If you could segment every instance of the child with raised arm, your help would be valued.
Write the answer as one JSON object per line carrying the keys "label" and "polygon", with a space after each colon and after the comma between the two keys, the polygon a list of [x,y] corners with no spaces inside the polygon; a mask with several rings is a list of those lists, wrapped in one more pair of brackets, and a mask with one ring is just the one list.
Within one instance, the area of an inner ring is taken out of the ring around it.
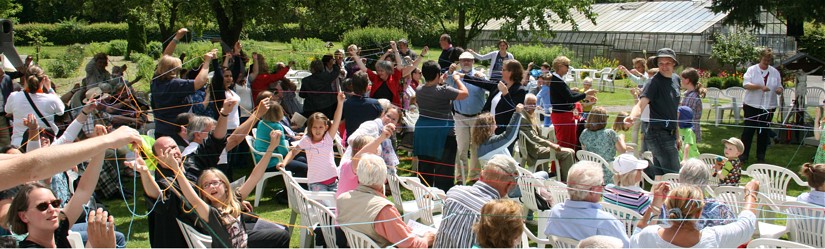
{"label": "child with raised arm", "polygon": [[337,100],[338,102],[332,123],[323,113],[318,112],[314,113],[307,118],[307,126],[310,131],[301,139],[296,147],[289,151],[283,162],[279,163],[278,167],[282,167],[288,163],[302,150],[306,152],[308,170],[307,174],[309,191],[336,191],[338,181],[337,168],[335,163],[333,150],[334,146],[334,139],[336,135],[341,121],[343,109],[343,103],[346,97],[343,92],[338,92]]}

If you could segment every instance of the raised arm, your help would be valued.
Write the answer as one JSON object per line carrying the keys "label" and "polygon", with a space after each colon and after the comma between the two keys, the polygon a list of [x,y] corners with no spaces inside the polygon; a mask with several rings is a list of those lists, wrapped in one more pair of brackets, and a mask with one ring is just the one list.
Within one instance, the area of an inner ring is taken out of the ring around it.
{"label": "raised arm", "polygon": [[237,99],[225,99],[222,107],[219,111],[219,117],[217,121],[217,124],[214,130],[213,135],[215,138],[222,139],[226,137],[227,131],[227,122],[228,116],[237,103]]}
{"label": "raised arm", "polygon": [[7,160],[2,161],[3,167],[0,167],[0,179],[9,179],[5,181],[0,181],[0,189],[7,189],[26,182],[44,179],[58,173],[66,170],[88,159],[88,155],[92,155],[108,148],[118,148],[127,144],[134,143],[138,144],[142,142],[137,130],[124,126],[108,135],[92,138],[71,144],[53,146],[48,148],[40,149],[19,156],[7,157]]}
{"label": "raised arm", "polygon": [[395,124],[389,123],[384,126],[382,131],[378,137],[371,142],[366,145],[359,151],[354,155],[352,156],[351,167],[353,174],[356,174],[358,165],[360,161],[360,157],[365,154],[378,152],[379,147],[383,142],[394,134],[395,134]]}
{"label": "raised arm", "polygon": [[188,31],[188,29],[184,28],[180,28],[176,33],[174,37],[169,43],[163,52],[163,55],[167,55],[171,56],[174,52],[175,50],[177,45],[184,36]]}
{"label": "raised arm", "polygon": [[209,221],[209,205],[202,199],[199,196],[189,181],[184,174],[184,169],[180,166],[180,162],[173,158],[172,148],[168,148],[160,152],[158,156],[159,164],[173,171],[184,197],[190,202],[200,218],[207,222]]}
{"label": "raised arm", "polygon": [[259,73],[260,68],[259,61],[259,57],[257,53],[253,53],[252,55],[253,59],[252,71],[249,76],[249,81],[251,82],[255,80],[255,79]]}
{"label": "raised arm", "polygon": [[[152,199],[158,199],[161,193],[161,189],[148,169],[146,163],[141,156],[137,156],[135,162],[123,162],[126,166],[131,168],[136,171],[139,172],[144,191],[145,191],[146,195]],[[134,151],[135,155],[141,155],[137,148],[136,146]]]}
{"label": "raised arm", "polygon": [[83,205],[88,202],[96,187],[99,177],[105,155],[105,150],[101,150],[94,155],[91,160],[89,165],[81,178],[77,188],[65,207],[64,210],[69,222],[69,226],[73,225],[80,215],[84,210]]}
{"label": "raised arm", "polygon": [[337,134],[337,132],[341,122],[343,110],[343,104],[346,99],[346,95],[342,92],[338,91],[337,101],[338,99],[336,110],[334,114],[333,122],[332,123],[327,132],[330,137],[334,138]]}
{"label": "raised arm", "polygon": [[391,41],[390,43],[394,56],[396,62],[396,66],[395,68],[399,70],[403,70],[404,68],[403,64],[403,60],[400,55],[400,53],[395,42],[396,41]]}
{"label": "raised arm", "polygon": [[248,178],[244,183],[239,189],[239,194],[241,195],[241,199],[245,199],[254,189],[261,178],[262,178],[271,159],[274,151],[280,144],[282,133],[280,130],[272,130],[269,135],[270,137],[270,143],[261,159],[255,166],[250,174]]}
{"label": "raised arm", "polygon": [[201,89],[208,81],[208,74],[211,61],[216,57],[217,49],[214,49],[204,55],[203,59],[204,61],[201,68],[194,81],[194,90]]}
{"label": "raised arm", "polygon": [[270,98],[266,98],[261,100],[256,109],[254,113],[250,115],[250,117],[236,129],[233,132],[227,139],[227,144],[225,148],[228,151],[233,149],[237,146],[245,141],[245,136],[250,133],[253,127],[262,116],[269,110],[270,106]]}
{"label": "raised arm", "polygon": [[354,60],[359,67],[359,70],[362,72],[367,73],[369,69],[367,68],[362,60],[356,51],[350,51],[351,58]]}
{"label": "raised arm", "polygon": [[421,54],[414,60],[412,64],[407,66],[402,69],[402,76],[407,77],[414,69],[418,67],[423,59],[425,57],[429,50],[428,46],[425,46],[422,50]]}

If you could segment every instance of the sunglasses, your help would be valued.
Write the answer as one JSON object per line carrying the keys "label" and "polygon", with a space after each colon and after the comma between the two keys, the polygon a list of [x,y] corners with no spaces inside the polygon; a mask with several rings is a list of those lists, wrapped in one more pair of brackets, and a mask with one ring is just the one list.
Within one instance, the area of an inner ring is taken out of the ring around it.
{"label": "sunglasses", "polygon": [[62,200],[58,199],[57,199],[50,201],[41,203],[35,206],[37,210],[41,211],[46,211],[49,207],[50,206],[54,208],[60,208],[61,203],[62,205]]}

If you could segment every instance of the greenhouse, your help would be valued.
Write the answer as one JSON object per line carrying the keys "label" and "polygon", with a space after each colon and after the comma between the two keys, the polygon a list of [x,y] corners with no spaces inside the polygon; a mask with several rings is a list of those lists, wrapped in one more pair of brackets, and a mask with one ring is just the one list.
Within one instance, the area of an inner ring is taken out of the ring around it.
{"label": "greenhouse", "polygon": [[[597,14],[596,24],[591,23],[583,14],[574,11],[574,19],[578,25],[578,30],[574,31],[570,23],[552,23],[551,28],[556,35],[551,39],[539,38],[538,40],[547,45],[561,45],[576,52],[573,57],[586,60],[598,56],[618,59],[623,63],[629,63],[632,58],[642,56],[642,51],[646,51],[648,55],[653,55],[658,48],[669,47],[675,50],[684,64],[705,68],[717,66],[715,60],[710,59],[711,48],[715,41],[715,37],[739,30],[737,27],[721,24],[726,17],[725,13],[714,14],[709,8],[710,1],[675,1],[596,4],[592,5],[593,12]],[[757,39],[757,45],[771,47],[780,57],[796,50],[796,42],[793,37],[786,35],[786,25],[770,13],[763,12],[760,18],[763,28],[749,29]],[[491,19],[469,46],[475,48],[495,45],[500,38],[497,32],[504,21]],[[530,31],[523,31],[524,41],[531,41]]]}

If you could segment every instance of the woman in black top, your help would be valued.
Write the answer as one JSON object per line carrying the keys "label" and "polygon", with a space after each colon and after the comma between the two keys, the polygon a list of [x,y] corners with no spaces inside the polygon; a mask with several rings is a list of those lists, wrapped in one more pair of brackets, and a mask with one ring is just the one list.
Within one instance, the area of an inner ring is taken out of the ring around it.
{"label": "woman in black top", "polygon": [[550,94],[552,106],[552,110],[551,119],[554,126],[558,144],[564,147],[575,149],[578,142],[578,136],[575,122],[575,118],[572,111],[576,103],[584,99],[588,99],[593,102],[593,94],[595,94],[595,90],[591,89],[583,93],[576,92],[572,91],[563,79],[569,70],[570,60],[564,56],[558,56],[553,61],[552,67],[554,71],[550,83]]}
{"label": "woman in black top", "polygon": [[[483,88],[489,92],[489,96],[483,109],[488,110],[495,116],[496,124],[499,124],[495,132],[497,135],[503,133],[514,112],[516,105],[523,102],[528,91],[521,84],[524,74],[524,70],[521,64],[516,60],[508,60],[503,63],[501,81],[491,81],[468,75],[464,75],[464,82],[470,84]],[[451,66],[450,71],[452,72],[457,67]]]}
{"label": "woman in black top", "polygon": [[15,234],[28,234],[27,238],[19,243],[19,248],[71,248],[67,238],[70,228],[84,211],[83,206],[88,201],[95,189],[103,162],[104,153],[93,156],[73,196],[63,208],[60,207],[63,200],[57,199],[51,189],[39,183],[31,183],[22,186],[12,202],[8,212],[8,225]]}

